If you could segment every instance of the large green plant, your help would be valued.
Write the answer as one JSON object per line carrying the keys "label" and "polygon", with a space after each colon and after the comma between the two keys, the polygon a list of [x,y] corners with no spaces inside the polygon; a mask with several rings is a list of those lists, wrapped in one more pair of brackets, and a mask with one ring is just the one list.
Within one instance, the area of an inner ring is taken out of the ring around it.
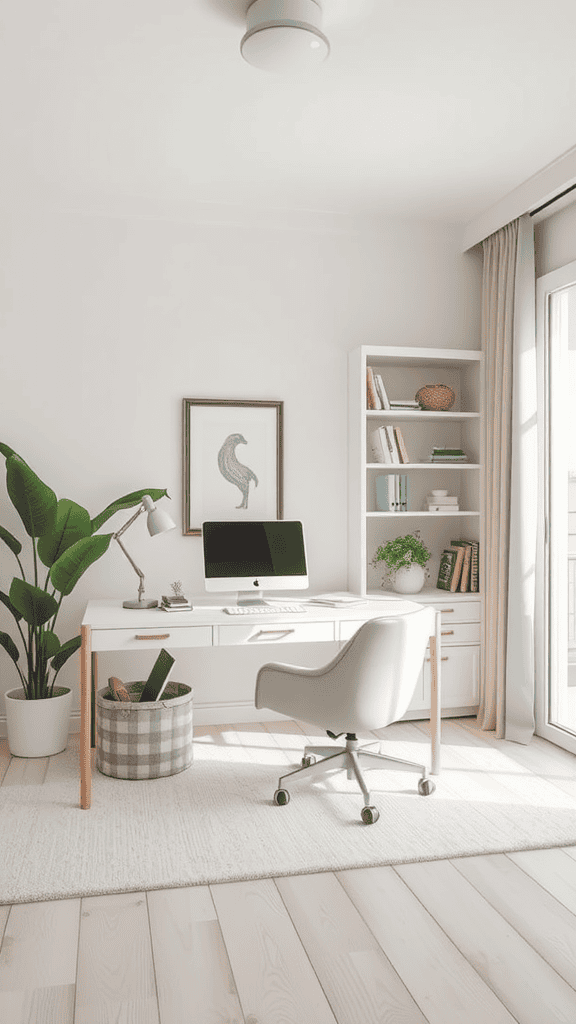
{"label": "large green plant", "polygon": [[95,534],[115,512],[138,505],[146,493],[155,501],[166,495],[168,491],[150,488],[128,494],[112,503],[93,519],[83,507],[68,498],[60,499],[8,445],[0,442],[0,452],[6,458],[6,483],[8,495],[19,515],[31,543],[32,565],[28,579],[21,559],[22,543],[0,524],[0,539],[10,550],[18,563],[19,575],[14,576],[8,594],[0,592],[0,600],[13,616],[20,643],[25,655],[25,665],[21,664],[19,647],[8,633],[0,631],[0,645],[12,659],[20,678],[27,699],[40,699],[52,696],[57,675],[63,666],[81,645],[81,637],[77,636],[61,643],[55,632],[55,625],[63,599],[70,594],[85,571],[107,551],[113,534]]}

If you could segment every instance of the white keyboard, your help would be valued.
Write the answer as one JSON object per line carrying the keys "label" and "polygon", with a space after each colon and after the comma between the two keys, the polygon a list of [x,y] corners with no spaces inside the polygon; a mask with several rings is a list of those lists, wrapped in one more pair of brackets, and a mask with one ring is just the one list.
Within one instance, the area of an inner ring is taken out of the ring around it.
{"label": "white keyboard", "polygon": [[288,614],[302,612],[307,610],[302,604],[272,605],[266,605],[237,605],[223,608],[224,612],[233,615],[251,615],[274,614]]}

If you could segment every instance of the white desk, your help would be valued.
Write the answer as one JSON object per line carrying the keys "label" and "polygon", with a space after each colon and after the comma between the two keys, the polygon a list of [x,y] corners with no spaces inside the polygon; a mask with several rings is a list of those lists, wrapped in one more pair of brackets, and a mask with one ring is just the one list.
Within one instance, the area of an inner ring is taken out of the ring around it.
{"label": "white desk", "polygon": [[[363,622],[373,618],[395,615],[410,611],[418,605],[414,602],[392,598],[384,598],[346,609],[308,604],[305,612],[280,615],[266,614],[234,617],[223,611],[222,605],[195,602],[191,612],[167,613],[160,609],[142,610],[124,609],[118,601],[103,600],[89,601],[81,628],[81,644],[80,805],[84,810],[91,806],[91,728],[93,697],[97,687],[97,656],[99,652],[176,648],[214,647],[244,645],[272,645],[276,643],[313,643],[325,641],[347,641]],[[438,775],[440,767],[440,612],[436,613],[436,634],[429,639],[432,671],[431,737],[431,772]]]}

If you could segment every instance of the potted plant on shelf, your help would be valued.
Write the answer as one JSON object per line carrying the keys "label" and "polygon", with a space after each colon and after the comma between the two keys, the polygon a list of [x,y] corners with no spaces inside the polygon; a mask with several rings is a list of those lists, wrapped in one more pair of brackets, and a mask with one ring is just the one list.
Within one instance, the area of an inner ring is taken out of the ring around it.
{"label": "potted plant on shelf", "polygon": [[147,489],[128,494],[112,503],[92,520],[86,509],[68,498],[60,499],[8,445],[0,442],[0,452],[6,458],[6,483],[8,495],[21,520],[30,541],[29,555],[22,554],[23,544],[0,524],[0,538],[15,558],[19,572],[12,579],[8,593],[0,592],[0,601],[14,619],[16,642],[9,633],[0,631],[0,645],[12,660],[20,680],[20,687],[8,691],[5,695],[9,748],[12,754],[29,757],[48,756],[66,747],[72,696],[70,688],[55,685],[58,674],[64,665],[80,646],[81,638],[76,636],[61,643],[55,631],[56,621],[64,598],[70,594],[85,571],[107,551],[113,535],[96,533],[116,511],[138,505],[144,495],[150,495],[154,501],[166,495],[167,490]]}
{"label": "potted plant on shelf", "polygon": [[384,545],[379,546],[373,558],[373,564],[377,566],[381,561],[386,566],[385,577],[382,584],[383,588],[389,581],[396,592],[407,594],[415,594],[421,590],[429,573],[427,566],[431,553],[420,538],[420,533],[418,530],[411,534],[390,540]]}

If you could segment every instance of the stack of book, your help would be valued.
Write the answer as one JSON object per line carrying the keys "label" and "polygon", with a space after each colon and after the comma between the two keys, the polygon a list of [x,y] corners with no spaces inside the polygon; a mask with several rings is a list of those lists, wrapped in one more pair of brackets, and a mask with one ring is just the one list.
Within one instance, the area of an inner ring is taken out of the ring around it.
{"label": "stack of book", "polygon": [[445,494],[443,495],[437,495],[430,493],[426,496],[425,503],[425,509],[430,512],[452,512],[459,511],[458,497]]}
{"label": "stack of book", "polygon": [[370,445],[373,462],[380,463],[395,464],[406,463],[410,461],[402,433],[399,427],[389,425],[379,427],[370,434]]}
{"label": "stack of book", "polygon": [[193,610],[193,605],[184,595],[168,596],[163,595],[160,607],[163,611],[172,612]]}
{"label": "stack of book", "polygon": [[450,546],[444,549],[441,556],[437,584],[437,588],[453,592],[478,592],[479,572],[478,564],[479,548],[479,542],[459,539],[451,541]]}
{"label": "stack of book", "polygon": [[430,458],[430,462],[451,462],[467,462],[468,458],[463,449],[459,448],[434,447]]}
{"label": "stack of book", "polygon": [[390,406],[391,410],[412,410],[419,411],[421,407],[418,401],[410,399],[390,399]]}

